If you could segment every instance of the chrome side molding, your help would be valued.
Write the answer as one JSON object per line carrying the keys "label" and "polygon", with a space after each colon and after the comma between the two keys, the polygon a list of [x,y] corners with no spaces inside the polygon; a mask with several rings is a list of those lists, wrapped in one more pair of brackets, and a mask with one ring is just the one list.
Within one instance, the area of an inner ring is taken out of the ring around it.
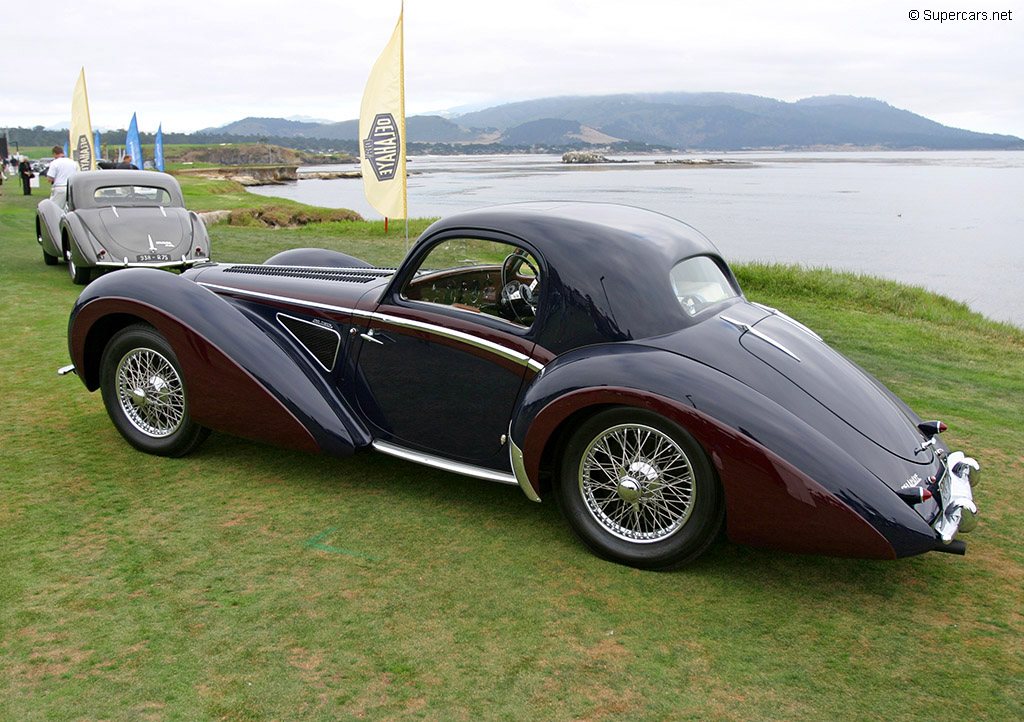
{"label": "chrome side molding", "polygon": [[518,485],[516,477],[507,472],[503,472],[454,461],[435,456],[422,452],[411,450],[385,441],[375,440],[372,444],[374,449],[383,453],[416,463],[431,467],[467,476],[510,485]]}

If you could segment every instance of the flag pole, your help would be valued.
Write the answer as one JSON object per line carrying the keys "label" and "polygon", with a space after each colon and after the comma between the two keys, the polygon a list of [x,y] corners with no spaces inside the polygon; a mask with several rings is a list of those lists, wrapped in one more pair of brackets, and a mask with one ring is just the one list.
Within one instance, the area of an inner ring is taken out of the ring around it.
{"label": "flag pole", "polygon": [[400,52],[399,56],[400,70],[399,74],[402,130],[401,142],[402,174],[403,172],[402,187],[405,228],[405,254],[408,255],[409,247],[407,185],[407,172],[406,168],[407,156],[406,146],[407,142],[406,133],[404,50],[404,0],[401,0],[400,9],[400,16],[402,20],[402,31],[400,41]]}

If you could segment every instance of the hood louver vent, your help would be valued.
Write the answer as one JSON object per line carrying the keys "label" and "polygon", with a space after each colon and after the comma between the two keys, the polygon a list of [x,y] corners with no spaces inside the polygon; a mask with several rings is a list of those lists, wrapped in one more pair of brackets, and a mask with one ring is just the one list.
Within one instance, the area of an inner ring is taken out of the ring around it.
{"label": "hood louver vent", "polygon": [[340,346],[341,335],[334,329],[315,323],[278,313],[277,318],[279,322],[295,339],[328,372],[333,370]]}
{"label": "hood louver vent", "polygon": [[237,265],[224,269],[228,273],[239,273],[255,275],[341,281],[357,283],[366,283],[393,275],[395,269],[349,268],[309,267],[264,265]]}

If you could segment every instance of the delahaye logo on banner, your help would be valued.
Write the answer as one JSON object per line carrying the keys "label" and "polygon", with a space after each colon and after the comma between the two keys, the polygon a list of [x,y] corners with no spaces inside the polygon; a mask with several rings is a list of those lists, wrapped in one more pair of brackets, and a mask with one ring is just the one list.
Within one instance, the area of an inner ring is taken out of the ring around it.
{"label": "delahaye logo on banner", "polygon": [[382,113],[376,115],[370,128],[367,138],[363,139],[364,156],[371,166],[378,181],[382,182],[394,179],[397,171],[400,149],[399,127],[392,113]]}
{"label": "delahaye logo on banner", "polygon": [[80,170],[92,170],[92,148],[88,137],[84,135],[80,135],[73,153],[75,162]]}

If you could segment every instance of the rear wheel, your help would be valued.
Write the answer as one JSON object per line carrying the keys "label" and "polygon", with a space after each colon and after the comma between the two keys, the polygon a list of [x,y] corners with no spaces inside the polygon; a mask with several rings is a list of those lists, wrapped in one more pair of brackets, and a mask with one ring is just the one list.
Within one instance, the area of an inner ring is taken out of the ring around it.
{"label": "rear wheel", "polygon": [[209,435],[209,430],[193,422],[190,417],[187,392],[176,356],[167,341],[152,326],[137,324],[126,328],[116,334],[107,345],[102,355],[100,372],[101,390],[107,412],[118,431],[135,448],[155,455],[175,457],[186,455],[199,446]]}
{"label": "rear wheel", "polygon": [[645,569],[668,570],[698,558],[717,537],[725,515],[720,487],[709,459],[699,444],[683,427],[647,410],[624,407],[606,410],[585,421],[573,434],[565,449],[555,493],[559,508],[580,540],[597,555],[615,562]]}
{"label": "rear wheel", "polygon": [[46,265],[57,265],[60,259],[58,257],[48,253],[42,237],[41,220],[38,215],[36,218],[37,242],[39,243],[42,250],[43,260]]}
{"label": "rear wheel", "polygon": [[85,285],[89,282],[90,276],[90,269],[87,267],[79,267],[75,264],[71,250],[69,246],[65,246],[64,251],[70,276],[73,283],[77,285]]}

